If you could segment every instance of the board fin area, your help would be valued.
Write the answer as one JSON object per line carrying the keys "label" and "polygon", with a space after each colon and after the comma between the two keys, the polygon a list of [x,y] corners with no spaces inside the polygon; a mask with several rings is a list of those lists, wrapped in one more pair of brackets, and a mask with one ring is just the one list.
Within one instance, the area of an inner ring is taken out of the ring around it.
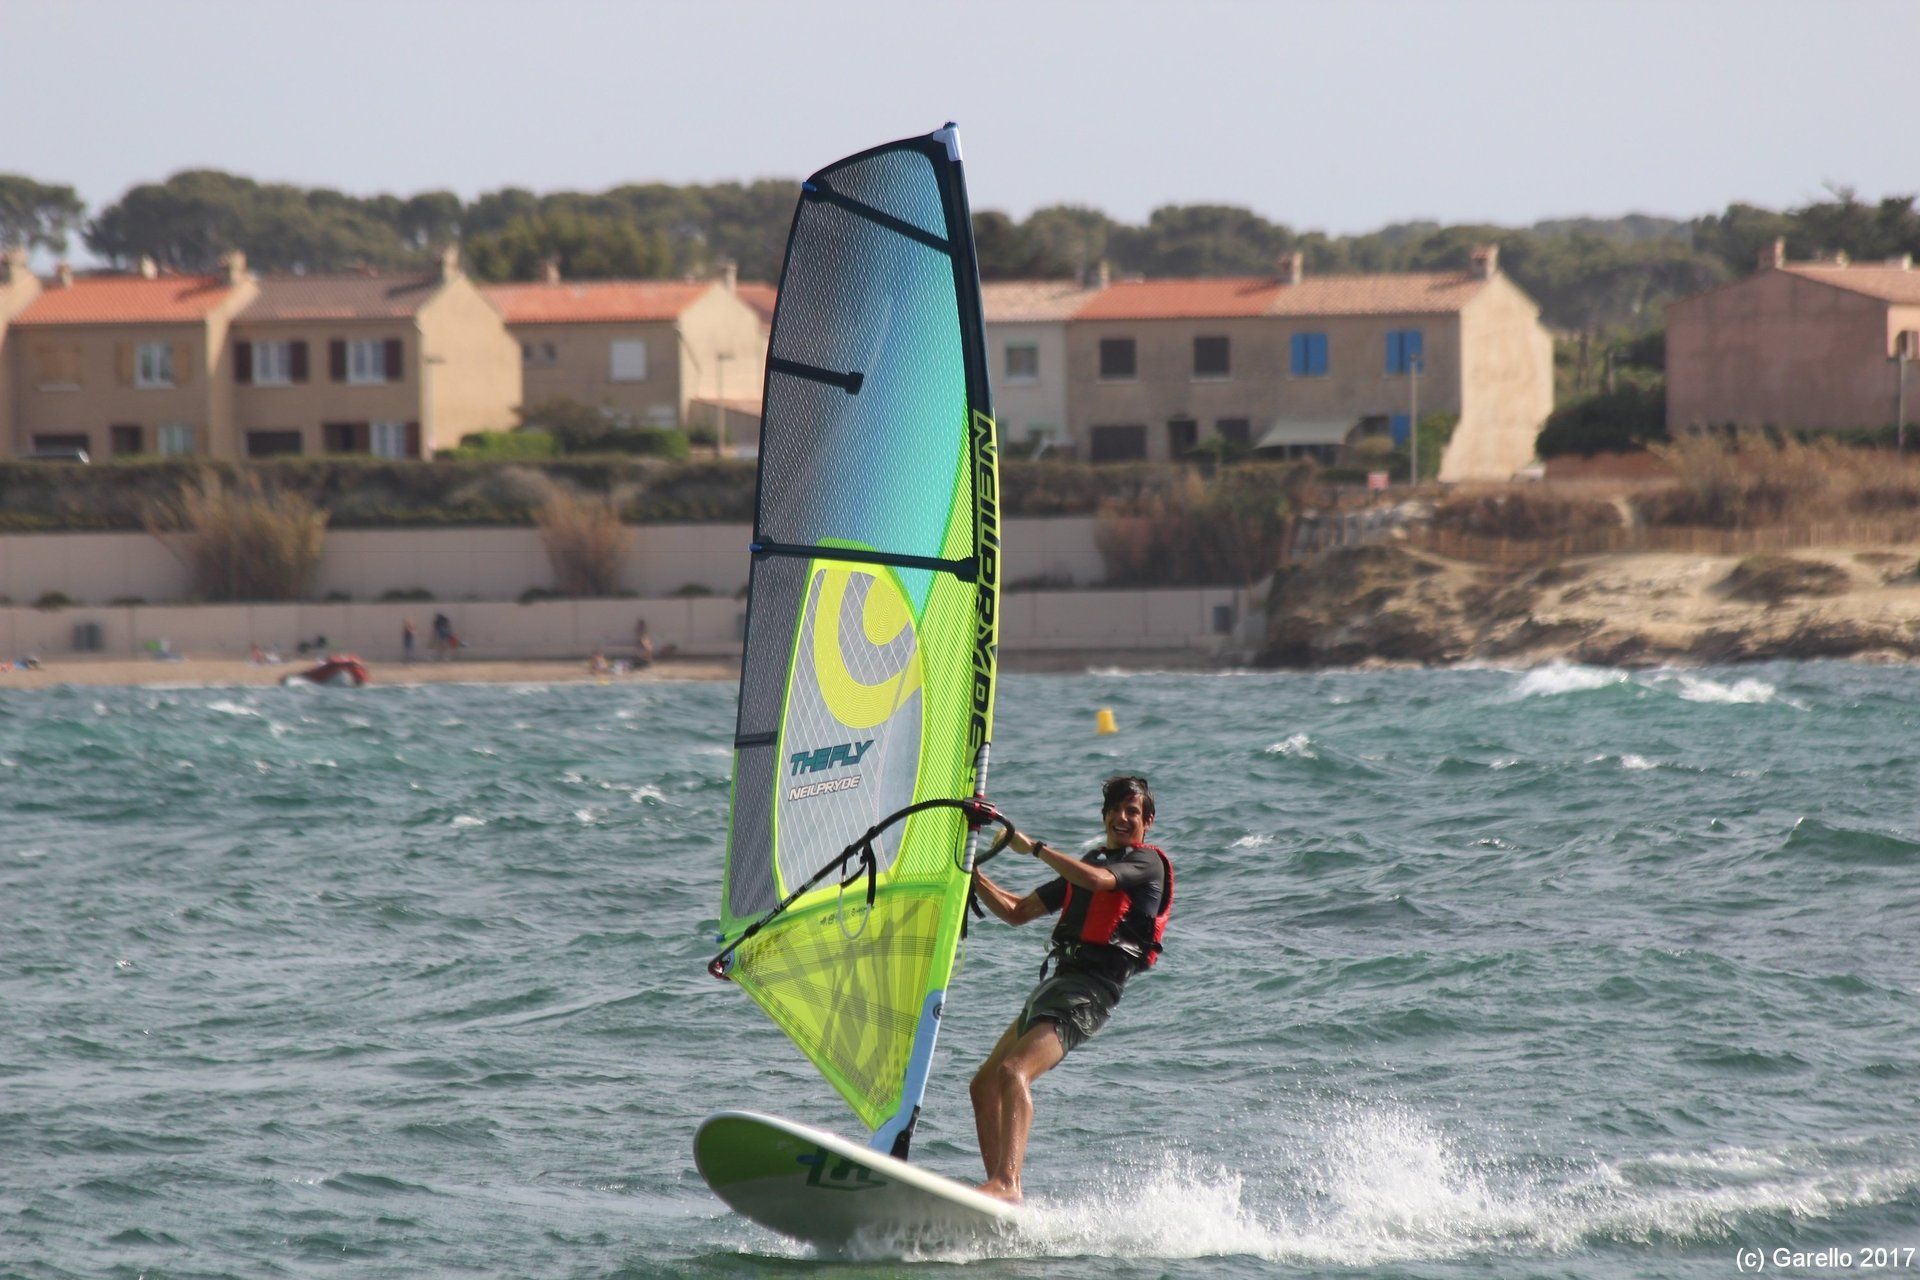
{"label": "board fin area", "polygon": [[1030,1212],[837,1135],[776,1117],[747,1111],[721,1111],[708,1116],[695,1135],[695,1163],[713,1192],[740,1214],[791,1238],[834,1251],[861,1242],[926,1246],[959,1245],[1017,1234]]}

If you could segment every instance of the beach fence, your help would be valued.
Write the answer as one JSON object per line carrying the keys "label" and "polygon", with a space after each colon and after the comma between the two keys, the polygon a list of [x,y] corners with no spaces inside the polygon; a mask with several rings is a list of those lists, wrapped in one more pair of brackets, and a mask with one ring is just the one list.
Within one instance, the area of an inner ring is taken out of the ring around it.
{"label": "beach fence", "polygon": [[1435,526],[1409,526],[1404,534],[1407,546],[1452,559],[1515,567],[1573,557],[1614,553],[1663,553],[1714,556],[1737,556],[1787,552],[1825,546],[1856,547],[1896,546],[1920,541],[1920,517],[1903,515],[1894,517],[1806,523],[1750,528],[1648,527],[1596,529],[1555,538],[1525,539],[1488,537]]}

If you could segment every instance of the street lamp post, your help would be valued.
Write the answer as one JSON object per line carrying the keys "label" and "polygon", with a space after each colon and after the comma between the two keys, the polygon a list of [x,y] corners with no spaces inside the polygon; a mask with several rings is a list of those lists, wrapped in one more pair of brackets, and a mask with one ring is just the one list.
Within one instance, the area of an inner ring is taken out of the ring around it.
{"label": "street lamp post", "polygon": [[1416,355],[1408,360],[1410,399],[1409,426],[1410,473],[1409,481],[1410,487],[1417,486],[1418,480],[1418,378],[1424,360]]}
{"label": "street lamp post", "polygon": [[716,354],[716,385],[715,408],[716,432],[716,457],[725,458],[726,440],[726,421],[728,410],[725,402],[724,381],[726,363],[733,357],[731,351],[723,351]]}

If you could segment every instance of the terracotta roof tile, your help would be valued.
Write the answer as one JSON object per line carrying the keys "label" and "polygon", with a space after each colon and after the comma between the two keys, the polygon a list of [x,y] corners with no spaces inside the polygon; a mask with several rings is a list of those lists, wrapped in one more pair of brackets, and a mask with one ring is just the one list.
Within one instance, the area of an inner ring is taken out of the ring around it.
{"label": "terracotta roof tile", "polygon": [[45,325],[182,322],[200,321],[229,297],[232,287],[224,276],[162,276],[150,279],[140,275],[78,276],[64,288],[56,281],[45,282],[42,294],[11,322],[20,326]]}
{"label": "terracotta roof tile", "polygon": [[550,283],[518,283],[482,286],[482,292],[509,324],[642,322],[674,320],[708,290],[717,287],[713,282],[610,280]]}
{"label": "terracotta roof tile", "polygon": [[774,285],[756,282],[741,282],[736,287],[736,295],[744,302],[755,310],[764,325],[771,322],[777,299],[777,289]]}
{"label": "terracotta roof tile", "polygon": [[235,318],[240,322],[314,320],[393,319],[412,318],[441,286],[437,276],[386,277],[375,275],[355,274],[269,277],[259,280],[259,295]]}
{"label": "terracotta roof tile", "polygon": [[1276,277],[1226,277],[1118,282],[1090,298],[1072,317],[1079,320],[1134,320],[1237,317],[1426,314],[1459,311],[1487,282],[1468,272],[1306,276],[1299,284],[1284,284]]}
{"label": "terracotta roof tile", "polygon": [[1071,317],[1080,320],[1123,320],[1254,317],[1266,314],[1281,286],[1275,278],[1217,277],[1116,282],[1090,295]]}
{"label": "terracotta roof tile", "polygon": [[1781,268],[1803,278],[1898,304],[1920,305],[1920,271],[1879,264],[1788,264]]}
{"label": "terracotta roof tile", "polygon": [[992,281],[982,284],[983,316],[988,323],[1003,323],[1065,320],[1075,315],[1097,292],[1070,280]]}

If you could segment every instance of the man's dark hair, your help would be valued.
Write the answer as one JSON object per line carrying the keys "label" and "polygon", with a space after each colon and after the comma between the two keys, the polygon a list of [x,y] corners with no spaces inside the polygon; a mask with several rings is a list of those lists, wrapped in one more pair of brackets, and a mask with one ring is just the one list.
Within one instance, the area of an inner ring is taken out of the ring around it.
{"label": "man's dark hair", "polygon": [[1117,775],[1107,779],[1103,785],[1103,812],[1117,808],[1129,798],[1136,796],[1140,798],[1144,815],[1148,820],[1155,817],[1155,802],[1146,777],[1134,775]]}

